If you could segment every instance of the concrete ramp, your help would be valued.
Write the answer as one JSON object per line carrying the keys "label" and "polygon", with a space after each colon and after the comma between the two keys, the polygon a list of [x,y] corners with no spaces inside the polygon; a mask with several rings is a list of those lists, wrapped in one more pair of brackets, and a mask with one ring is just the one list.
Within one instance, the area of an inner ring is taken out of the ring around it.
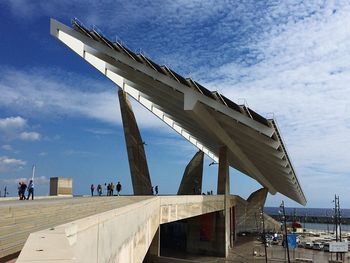
{"label": "concrete ramp", "polygon": [[68,223],[31,234],[24,246],[17,262],[88,262],[142,262],[155,234],[160,224],[166,223],[203,214],[218,211],[223,209],[223,196],[163,196],[161,197],[154,197],[102,213],[91,216]]}
{"label": "concrete ramp", "polygon": [[15,257],[21,250],[30,234],[41,230],[51,228],[55,226],[67,223],[79,219],[88,217],[97,214],[129,205],[152,197],[138,196],[125,196],[121,197],[97,197],[53,198],[38,198],[32,201],[5,200],[1,199],[0,204],[0,263],[5,257],[10,258]]}

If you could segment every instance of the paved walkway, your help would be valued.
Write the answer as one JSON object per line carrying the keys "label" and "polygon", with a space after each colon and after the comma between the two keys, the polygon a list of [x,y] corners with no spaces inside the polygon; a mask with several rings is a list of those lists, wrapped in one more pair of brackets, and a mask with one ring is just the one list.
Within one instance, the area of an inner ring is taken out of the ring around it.
{"label": "paved walkway", "polygon": [[[177,256],[175,252],[171,255],[182,258],[178,259],[162,257],[158,260],[154,260],[154,262],[164,263],[167,262],[175,262],[211,263],[226,263],[230,262],[239,263],[266,263],[264,248],[262,244],[253,237],[239,237],[237,241],[235,242],[234,247],[230,252],[229,257],[226,259],[218,257],[213,257],[193,255],[183,254]],[[328,263],[331,256],[329,252],[317,251],[310,249],[297,248],[290,251],[290,259],[292,263],[303,262],[301,259],[308,259],[315,263]],[[268,263],[283,263],[287,262],[285,248],[280,245],[275,245],[267,248]],[[344,263],[350,263],[350,253],[347,253],[344,258]],[[333,260],[335,260],[335,253],[333,256]],[[256,255],[253,254],[255,250]]]}
{"label": "paved walkway", "polygon": [[[229,259],[233,262],[265,262],[265,253],[263,245],[253,237],[240,237],[236,243],[235,246],[231,252]],[[291,262],[298,262],[298,259],[307,259],[311,260],[316,263],[328,263],[331,258],[331,253],[327,252],[301,248],[294,249],[290,249],[290,258]],[[287,262],[286,249],[280,245],[274,245],[267,248],[268,262]],[[350,263],[350,254],[346,253],[344,259],[344,263]],[[255,250],[257,252],[257,256],[252,255]],[[333,260],[335,260],[335,254],[333,254]]]}

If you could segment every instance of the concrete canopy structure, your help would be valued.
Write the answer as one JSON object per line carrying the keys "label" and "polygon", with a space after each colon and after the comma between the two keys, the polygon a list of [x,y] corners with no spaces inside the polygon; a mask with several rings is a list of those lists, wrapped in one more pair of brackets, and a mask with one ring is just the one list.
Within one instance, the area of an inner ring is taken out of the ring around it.
{"label": "concrete canopy structure", "polygon": [[306,199],[289,158],[276,123],[273,119],[266,119],[246,106],[236,104],[218,92],[211,92],[192,79],[186,79],[167,67],[158,65],[141,54],[136,54],[117,42],[112,42],[95,30],[89,30],[75,20],[73,22],[73,29],[51,19],[51,34],[56,37],[150,111],[211,158],[217,162],[220,148],[226,146],[228,163],[232,167],[253,178],[273,194],[279,192],[301,204],[306,205]]}

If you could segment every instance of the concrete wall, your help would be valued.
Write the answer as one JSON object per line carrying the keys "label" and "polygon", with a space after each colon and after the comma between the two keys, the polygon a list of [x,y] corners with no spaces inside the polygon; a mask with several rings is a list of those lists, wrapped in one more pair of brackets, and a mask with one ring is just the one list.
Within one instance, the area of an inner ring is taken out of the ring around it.
{"label": "concrete wall", "polygon": [[161,210],[160,223],[162,224],[200,215],[217,211],[224,209],[224,196],[203,196],[194,195],[190,196],[176,196],[178,197],[170,196],[161,196]]}
{"label": "concrete wall", "polygon": [[67,195],[71,195],[73,194],[72,189],[73,185],[72,178],[56,177],[51,177],[50,180],[50,196]]}

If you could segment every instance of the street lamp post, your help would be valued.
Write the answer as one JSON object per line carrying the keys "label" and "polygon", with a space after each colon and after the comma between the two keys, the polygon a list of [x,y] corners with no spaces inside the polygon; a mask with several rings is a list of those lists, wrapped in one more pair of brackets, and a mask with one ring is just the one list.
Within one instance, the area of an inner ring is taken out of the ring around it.
{"label": "street lamp post", "polygon": [[283,218],[284,227],[285,237],[285,242],[287,253],[287,255],[288,263],[290,263],[289,247],[288,243],[288,239],[287,228],[286,220],[285,209],[284,202],[283,200],[280,206],[281,210],[282,208]]}
{"label": "street lamp post", "polygon": [[265,229],[264,211],[263,207],[261,207],[261,214],[263,235],[264,240],[263,245],[264,243],[265,257],[265,262],[268,263],[267,250],[266,234]]}

